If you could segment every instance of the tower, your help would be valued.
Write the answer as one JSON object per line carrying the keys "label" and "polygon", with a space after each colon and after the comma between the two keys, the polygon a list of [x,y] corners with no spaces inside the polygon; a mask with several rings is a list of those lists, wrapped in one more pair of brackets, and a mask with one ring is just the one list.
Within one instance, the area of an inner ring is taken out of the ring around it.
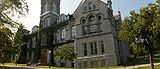
{"label": "tower", "polygon": [[[40,25],[39,29],[40,31],[46,29],[44,28],[50,27],[56,22],[59,17],[60,13],[60,0],[41,0],[41,10],[40,21]],[[43,64],[47,64],[51,62],[49,61],[53,59],[50,59],[50,53],[49,53],[51,49],[47,49],[44,47],[48,47],[52,45],[51,43],[53,42],[49,41],[51,36],[50,31],[45,30],[44,32],[40,34],[40,36],[41,40],[40,38],[41,44],[40,42],[41,47],[43,47],[41,50],[41,63]],[[53,60],[51,63],[53,64]]]}
{"label": "tower", "polygon": [[112,1],[111,0],[107,0],[108,6],[110,9],[111,11],[112,9]]}
{"label": "tower", "polygon": [[40,28],[44,28],[45,27],[50,26],[56,21],[60,14],[60,0],[41,0],[41,10],[40,23]]}

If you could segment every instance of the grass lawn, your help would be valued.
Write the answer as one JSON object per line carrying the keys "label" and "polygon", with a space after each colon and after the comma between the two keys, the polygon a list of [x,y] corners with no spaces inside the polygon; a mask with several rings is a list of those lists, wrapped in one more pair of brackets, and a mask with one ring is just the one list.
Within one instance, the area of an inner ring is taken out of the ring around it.
{"label": "grass lawn", "polygon": [[14,63],[5,63],[5,65],[14,66],[26,66],[26,64],[17,64],[17,65]]}
{"label": "grass lawn", "polygon": [[[149,59],[139,58],[133,58],[135,59],[131,59],[131,61],[126,64],[128,65],[120,66],[111,66],[107,67],[93,68],[82,68],[85,69],[105,69],[118,68],[124,68],[124,66],[131,66],[145,64],[149,64],[149,62],[150,64]],[[27,67],[38,68],[49,68],[49,66],[26,66],[26,64],[17,64],[17,66],[22,66],[23,68],[23,66]],[[51,69],[83,69],[81,68],[69,68],[55,67],[51,67]],[[5,63],[5,65],[10,66],[16,66],[16,64],[14,63]],[[148,67],[144,67],[138,68],[136,69],[150,69],[149,65]],[[155,68],[156,69],[160,69],[160,65],[156,65]],[[160,60],[154,60],[155,64],[157,62],[160,62]],[[158,56],[159,56],[159,55],[158,54]],[[1,69],[1,68],[0,67],[0,69]]]}
{"label": "grass lawn", "polygon": [[[106,67],[94,68],[82,68],[85,69],[107,69],[116,68],[120,68],[124,66],[108,66],[110,67]],[[5,65],[13,67],[11,66],[15,67],[13,66],[22,66],[22,67],[27,65],[25,64],[17,64],[17,65],[14,63],[5,63]],[[51,67],[51,69],[83,69],[81,68],[68,68],[56,67]],[[49,66],[30,66],[33,68],[49,68]],[[28,67],[30,67],[29,65]],[[8,69],[10,69],[9,67]],[[0,69],[1,69],[1,68],[0,67]],[[3,69],[3,68],[2,67],[2,69]]]}
{"label": "grass lawn", "polygon": [[[93,68],[82,68],[85,69],[107,69],[116,68],[120,68],[124,66],[108,66],[110,67],[105,67]],[[68,68],[56,67],[51,67],[51,69],[83,69],[81,68]],[[35,66],[35,68],[49,68],[49,66]]]}
{"label": "grass lawn", "polygon": [[[137,69],[151,69],[151,67],[149,66],[145,67],[135,68]],[[155,67],[154,65],[155,69],[160,69],[160,65],[155,65]]]}

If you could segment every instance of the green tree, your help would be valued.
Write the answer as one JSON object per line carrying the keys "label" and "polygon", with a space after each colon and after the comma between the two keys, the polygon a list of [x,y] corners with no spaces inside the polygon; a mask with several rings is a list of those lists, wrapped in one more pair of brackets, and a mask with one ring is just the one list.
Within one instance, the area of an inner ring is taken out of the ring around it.
{"label": "green tree", "polygon": [[130,14],[131,14],[130,16],[125,18],[123,22],[123,24],[120,31],[119,36],[121,39],[126,40],[129,42],[131,50],[135,53],[134,54],[140,55],[138,54],[142,53],[146,53],[149,54],[150,58],[150,61],[152,69],[154,69],[153,60],[153,50],[159,49],[160,45],[159,46],[160,40],[160,5],[159,7],[160,3],[160,0],[157,0],[157,3],[151,4],[150,2],[147,7],[143,7],[140,9],[140,13],[136,13],[135,11],[131,11]]}
{"label": "green tree", "polygon": [[[10,52],[11,53],[13,49],[9,49],[12,47],[12,38],[11,38],[13,34],[8,28],[2,28],[4,29],[0,29],[0,40],[1,38],[0,45],[0,58],[1,60],[0,61],[3,62],[9,62],[8,58],[9,60],[11,56]],[[5,58],[4,59],[4,57],[5,57]]]}
{"label": "green tree", "polygon": [[16,33],[16,34],[14,38],[14,45],[13,46],[16,51],[16,53],[14,53],[19,55],[20,55],[20,54],[22,50],[22,45],[23,47],[25,43],[26,44],[23,40],[25,33],[24,35],[25,30],[23,25],[21,23],[20,25],[17,32]]}
{"label": "green tree", "polygon": [[[7,61],[8,59],[8,62],[11,56],[8,54],[11,54],[12,53],[14,49],[12,47],[14,34],[13,34],[12,30],[17,28],[19,25],[19,23],[12,19],[15,17],[17,17],[25,15],[25,13],[29,12],[28,11],[28,7],[26,2],[24,1],[26,0],[1,0],[0,3],[0,40],[1,38],[0,47],[1,54],[3,52],[4,55],[5,53],[5,57]],[[7,55],[9,58],[6,58]]]}
{"label": "green tree", "polygon": [[65,61],[70,60],[68,61],[73,61],[77,58],[77,54],[75,53],[75,49],[72,45],[68,44],[64,44],[64,45],[57,47],[54,52],[54,56],[57,61],[63,61],[61,60]]}

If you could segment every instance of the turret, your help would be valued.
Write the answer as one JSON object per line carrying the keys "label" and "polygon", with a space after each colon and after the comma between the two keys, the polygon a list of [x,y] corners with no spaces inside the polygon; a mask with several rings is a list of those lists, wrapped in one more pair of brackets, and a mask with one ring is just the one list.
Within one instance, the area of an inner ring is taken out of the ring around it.
{"label": "turret", "polygon": [[60,0],[41,0],[41,14],[45,13],[50,11],[55,13],[59,15],[60,15]]}
{"label": "turret", "polygon": [[40,23],[40,28],[44,28],[50,26],[57,21],[57,20],[60,15],[60,0],[41,0],[41,10]]}
{"label": "turret", "polygon": [[108,6],[110,9],[111,11],[112,9],[112,1],[111,0],[107,0]]}

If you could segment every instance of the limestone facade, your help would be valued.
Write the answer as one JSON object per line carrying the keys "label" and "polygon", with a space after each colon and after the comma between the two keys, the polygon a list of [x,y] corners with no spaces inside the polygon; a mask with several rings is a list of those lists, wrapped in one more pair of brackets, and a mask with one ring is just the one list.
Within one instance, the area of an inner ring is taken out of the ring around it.
{"label": "limestone facade", "polygon": [[[47,33],[41,33],[40,46],[44,47],[47,43],[47,40],[52,40],[52,42],[53,48],[55,44],[66,43],[67,41],[71,41],[70,43],[75,47],[77,55],[77,59],[73,62],[67,61],[69,62],[63,63],[57,63],[56,62],[57,66],[71,67],[79,67],[83,68],[90,67],[98,67],[123,64],[127,62],[127,59],[129,54],[127,42],[119,40],[118,37],[118,31],[119,33],[121,22],[122,24],[121,15],[119,11],[117,15],[113,15],[112,4],[111,0],[107,0],[107,3],[100,0],[82,0],[81,2],[73,14],[67,14],[69,15],[61,14],[60,16],[60,0],[41,0],[41,18],[40,25],[39,29],[40,31],[47,27],[51,27],[52,29],[50,30],[55,30],[54,32],[50,32],[52,37],[54,38],[47,37]],[[58,25],[65,24],[64,26],[60,26]],[[57,28],[56,26],[58,26],[61,28],[55,29]],[[47,63],[49,62],[48,58],[46,62]],[[42,50],[46,49],[45,46]],[[48,51],[50,50],[52,49],[48,49]],[[43,53],[43,51],[40,52]],[[43,57],[43,55],[40,56]]]}

